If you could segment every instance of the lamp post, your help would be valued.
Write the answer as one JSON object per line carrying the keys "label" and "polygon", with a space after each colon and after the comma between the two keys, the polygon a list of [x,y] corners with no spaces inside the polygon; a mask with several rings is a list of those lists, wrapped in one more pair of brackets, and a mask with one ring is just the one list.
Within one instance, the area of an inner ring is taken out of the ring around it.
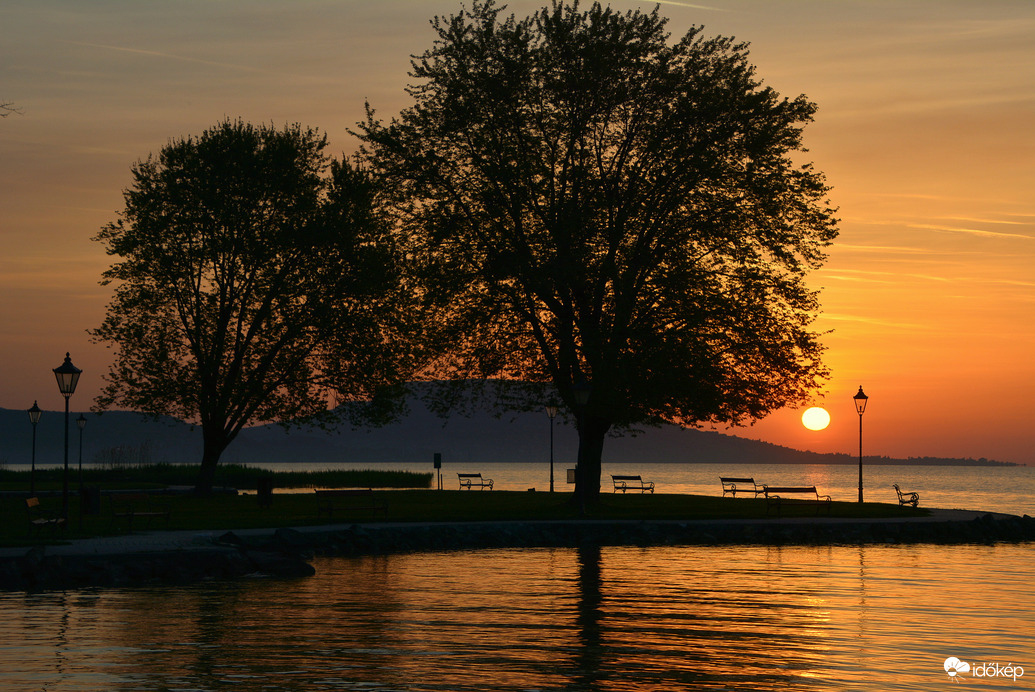
{"label": "lamp post", "polygon": [[853,398],[857,412],[859,416],[859,475],[858,498],[859,503],[863,503],[863,458],[862,435],[862,420],[867,404],[868,398],[863,391],[861,385],[858,392]]}
{"label": "lamp post", "polygon": [[32,452],[30,478],[30,495],[35,496],[34,484],[35,468],[36,444],[36,427],[39,421],[42,411],[38,406],[38,402],[35,400],[33,406],[28,411],[29,418],[33,428],[32,441]]}
{"label": "lamp post", "polygon": [[69,398],[75,391],[82,370],[74,366],[70,359],[70,355],[67,351],[62,365],[53,369],[59,389],[65,400],[64,465],[62,507],[62,515],[67,525],[68,515],[68,470],[69,424]]}
{"label": "lamp post", "polygon": [[82,412],[76,421],[76,422],[80,432],[79,437],[79,459],[78,463],[79,477],[79,488],[81,495],[83,491],[82,463],[83,431],[86,425],[87,420]]}
{"label": "lamp post", "polygon": [[558,411],[558,407],[553,405],[546,405],[546,411],[550,421],[550,492],[554,493],[554,419]]}

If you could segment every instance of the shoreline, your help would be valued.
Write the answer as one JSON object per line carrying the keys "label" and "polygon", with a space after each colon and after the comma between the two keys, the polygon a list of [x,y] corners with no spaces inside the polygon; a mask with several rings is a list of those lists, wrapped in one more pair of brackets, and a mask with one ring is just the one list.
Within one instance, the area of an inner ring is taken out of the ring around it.
{"label": "shoreline", "polygon": [[77,540],[61,545],[0,549],[0,591],[46,591],[98,587],[128,587],[161,584],[182,584],[247,577],[295,578],[314,575],[311,558],[328,556],[355,557],[384,554],[502,548],[578,547],[582,545],[615,546],[837,545],[980,544],[1035,542],[1035,518],[988,512],[932,509],[930,516],[893,519],[864,519],[809,517],[721,520],[560,520],[481,522],[361,523],[232,531],[171,531]]}

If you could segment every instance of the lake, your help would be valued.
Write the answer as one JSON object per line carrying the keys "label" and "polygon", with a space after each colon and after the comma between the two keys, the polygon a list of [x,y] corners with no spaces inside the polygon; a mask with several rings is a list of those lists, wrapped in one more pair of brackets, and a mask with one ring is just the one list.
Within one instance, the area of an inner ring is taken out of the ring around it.
{"label": "lake", "polygon": [[1035,611],[1030,598],[1035,549],[1029,545],[774,547],[759,546],[484,550],[316,560],[316,577],[287,581],[255,580],[187,586],[0,595],[0,688],[7,690],[515,690],[946,690],[952,682],[944,667],[950,656],[969,663],[970,671],[956,673],[969,690],[1030,690],[1035,688]]}
{"label": "lake", "polygon": [[[903,490],[920,492],[922,507],[980,510],[1035,516],[1035,467],[1022,466],[1006,467],[896,465],[869,465],[863,469],[864,501],[898,503],[893,484],[898,483]],[[720,477],[753,477],[759,484],[780,485],[813,485],[836,501],[858,501],[858,465],[735,464],[603,463],[601,481],[602,492],[612,493],[611,473],[639,475],[656,483],[656,492],[721,495]],[[442,469],[443,488],[458,489],[457,473],[479,473],[494,480],[494,489],[523,491],[532,488],[542,492],[550,489],[549,463],[484,463],[461,465],[445,462]],[[405,463],[357,464],[309,464],[271,463],[254,465],[275,470],[343,468],[378,468],[434,472],[431,462],[424,464]],[[565,469],[574,465],[554,462],[554,491],[569,492],[572,487],[566,483]]]}

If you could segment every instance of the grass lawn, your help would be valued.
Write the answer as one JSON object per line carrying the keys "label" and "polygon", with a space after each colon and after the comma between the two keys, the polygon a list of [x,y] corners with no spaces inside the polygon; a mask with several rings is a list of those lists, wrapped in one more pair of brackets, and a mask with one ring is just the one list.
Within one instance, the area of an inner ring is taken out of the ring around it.
{"label": "grass lawn", "polygon": [[[217,495],[201,498],[188,493],[157,495],[151,499],[171,511],[169,519],[159,518],[133,525],[134,530],[189,530],[206,531],[251,528],[270,528],[375,521],[371,511],[336,512],[333,519],[317,517],[318,506],[315,492],[275,493],[270,507],[260,507],[256,495]],[[570,504],[571,493],[403,489],[374,491],[388,505],[388,522],[547,520],[580,518],[580,512]],[[588,519],[666,520],[766,518],[765,499],[669,494],[639,494],[617,495],[602,492],[599,505],[588,512]],[[99,514],[80,517],[78,492],[71,492],[68,530],[39,538],[29,536],[24,494],[0,496],[0,546],[19,546],[72,538],[115,534],[126,530],[113,522],[111,500],[103,496]],[[830,516],[878,518],[927,515],[927,511],[883,503],[833,502]],[[60,512],[61,493],[40,495],[42,507]],[[791,510],[797,515],[812,515],[811,509],[798,507]]]}

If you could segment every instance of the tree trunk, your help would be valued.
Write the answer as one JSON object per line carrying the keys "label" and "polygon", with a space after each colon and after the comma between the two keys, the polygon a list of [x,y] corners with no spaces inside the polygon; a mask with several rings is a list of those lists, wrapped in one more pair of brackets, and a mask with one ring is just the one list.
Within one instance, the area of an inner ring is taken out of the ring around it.
{"label": "tree trunk", "polygon": [[601,475],[601,462],[604,440],[611,426],[608,420],[590,415],[580,422],[579,431],[578,473],[576,475],[575,500],[583,511],[596,506],[599,502]]}
{"label": "tree trunk", "polygon": [[204,427],[203,432],[203,453],[200,470],[195,488],[195,493],[201,495],[210,495],[213,490],[215,471],[222,453],[230,442],[220,427],[213,431],[211,427]]}

